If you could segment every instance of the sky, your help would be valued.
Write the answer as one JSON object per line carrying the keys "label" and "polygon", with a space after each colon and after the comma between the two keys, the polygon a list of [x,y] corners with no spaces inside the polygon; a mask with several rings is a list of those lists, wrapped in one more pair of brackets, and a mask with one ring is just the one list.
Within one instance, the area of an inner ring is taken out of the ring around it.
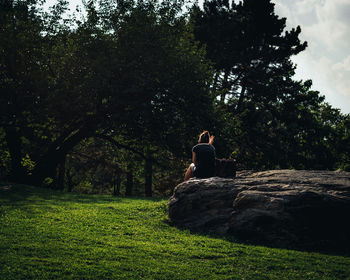
{"label": "sky", "polygon": [[[306,80],[310,79],[314,82],[312,89],[320,92],[320,94],[325,96],[325,101],[335,108],[339,108],[343,114],[350,114],[350,0],[272,0],[275,5],[275,12],[278,16],[287,18],[287,31],[300,25],[302,31],[300,35],[301,42],[308,41],[308,48],[291,59],[297,66],[295,80]],[[81,3],[81,0],[69,0],[70,4],[70,9],[74,11],[76,6]],[[57,1],[54,0],[48,0],[45,5],[51,5]]]}
{"label": "sky", "polygon": [[313,89],[319,91],[321,95],[325,95],[325,101],[332,105],[332,107],[341,109],[342,114],[350,114],[350,0],[272,0],[275,5],[275,13],[281,17],[287,17],[287,30],[300,25],[302,31],[300,35],[300,40],[309,42],[306,50],[291,59],[297,66],[295,78],[298,80],[312,79],[313,83]]}

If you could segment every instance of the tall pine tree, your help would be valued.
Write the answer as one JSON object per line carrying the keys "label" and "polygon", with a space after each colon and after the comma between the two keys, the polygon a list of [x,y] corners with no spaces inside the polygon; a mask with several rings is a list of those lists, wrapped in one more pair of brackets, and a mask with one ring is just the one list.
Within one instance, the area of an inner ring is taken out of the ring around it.
{"label": "tall pine tree", "polygon": [[207,56],[213,63],[216,72],[213,80],[212,89],[217,97],[217,108],[225,118],[225,125],[220,127],[222,137],[228,139],[226,143],[234,152],[234,156],[239,158],[245,167],[256,168],[267,168],[296,166],[295,153],[299,144],[298,135],[314,124],[312,110],[317,110],[324,98],[316,92],[311,90],[311,81],[302,82],[293,80],[295,66],[291,60],[292,56],[298,54],[307,47],[307,43],[299,40],[301,30],[299,26],[290,30],[285,30],[286,24],[286,18],[280,18],[275,14],[274,5],[270,0],[245,0],[237,4],[233,1],[223,0],[204,1],[203,9],[195,8],[192,14],[195,27],[195,36],[207,49]]}

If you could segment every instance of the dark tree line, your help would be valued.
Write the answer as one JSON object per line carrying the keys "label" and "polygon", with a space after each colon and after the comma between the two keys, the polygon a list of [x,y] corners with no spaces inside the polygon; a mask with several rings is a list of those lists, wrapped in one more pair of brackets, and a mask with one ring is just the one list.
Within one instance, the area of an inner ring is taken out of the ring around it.
{"label": "dark tree line", "polygon": [[123,192],[128,195],[140,192],[141,185],[145,195],[151,196],[152,192],[165,193],[181,180],[185,166],[189,163],[191,148],[202,129],[210,129],[216,136],[216,146],[219,157],[235,156],[241,168],[265,169],[269,168],[350,169],[349,137],[350,117],[331,107],[318,92],[311,90],[312,81],[297,81],[293,79],[295,67],[290,58],[307,48],[307,43],[299,41],[300,27],[285,31],[286,19],[278,17],[270,0],[246,0],[237,4],[226,0],[204,1],[203,7],[194,6],[184,9],[184,1],[90,1],[85,4],[85,11],[81,16],[67,18],[65,14],[67,3],[59,0],[49,13],[40,9],[40,1],[19,1],[1,0],[0,5],[0,133],[1,177],[9,180],[89,192],[111,190],[116,194]]}

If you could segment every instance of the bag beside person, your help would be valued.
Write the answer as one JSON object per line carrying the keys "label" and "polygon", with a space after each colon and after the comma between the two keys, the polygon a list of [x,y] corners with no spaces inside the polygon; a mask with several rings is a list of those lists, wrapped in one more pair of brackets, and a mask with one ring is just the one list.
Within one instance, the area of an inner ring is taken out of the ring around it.
{"label": "bag beside person", "polygon": [[236,177],[236,160],[231,158],[227,159],[223,158],[225,159],[216,159],[216,176],[226,178],[232,178]]}

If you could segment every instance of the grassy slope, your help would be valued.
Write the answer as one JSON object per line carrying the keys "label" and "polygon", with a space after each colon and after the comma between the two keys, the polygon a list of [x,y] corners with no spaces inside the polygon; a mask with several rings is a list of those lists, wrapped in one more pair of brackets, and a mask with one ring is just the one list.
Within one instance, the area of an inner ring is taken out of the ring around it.
{"label": "grassy slope", "polygon": [[270,248],[240,244],[228,239],[191,233],[171,226],[167,223],[167,200],[122,198],[97,195],[91,196],[62,193],[28,186],[13,185],[11,190],[0,186],[0,279],[156,279],[350,279],[350,257],[335,256]]}

